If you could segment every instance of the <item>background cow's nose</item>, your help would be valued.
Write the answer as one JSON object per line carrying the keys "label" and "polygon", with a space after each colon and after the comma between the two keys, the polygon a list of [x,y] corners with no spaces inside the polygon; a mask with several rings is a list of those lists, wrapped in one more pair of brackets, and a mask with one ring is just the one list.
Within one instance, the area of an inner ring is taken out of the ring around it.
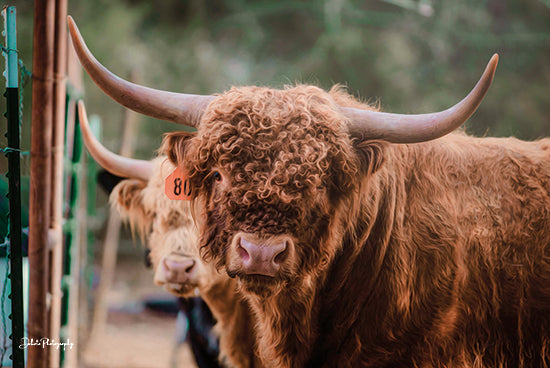
{"label": "background cow's nose", "polygon": [[190,281],[193,277],[196,263],[194,259],[185,257],[170,258],[170,256],[163,258],[160,264],[161,269],[156,274],[155,280],[158,283],[178,283],[182,284]]}
{"label": "background cow's nose", "polygon": [[284,261],[287,251],[287,242],[283,241],[275,244],[256,244],[241,237],[238,247],[238,253],[242,263],[244,272],[248,274],[256,274],[268,276],[275,276],[280,268],[280,263]]}

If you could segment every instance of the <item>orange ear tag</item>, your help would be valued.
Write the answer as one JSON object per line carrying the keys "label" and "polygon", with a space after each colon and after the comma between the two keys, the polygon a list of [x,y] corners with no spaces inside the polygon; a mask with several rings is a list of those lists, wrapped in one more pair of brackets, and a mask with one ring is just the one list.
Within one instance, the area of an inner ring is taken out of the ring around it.
{"label": "orange ear tag", "polygon": [[166,177],[165,182],[165,194],[169,199],[176,200],[191,200],[191,189],[189,181],[185,176],[181,168],[177,167],[170,175]]}

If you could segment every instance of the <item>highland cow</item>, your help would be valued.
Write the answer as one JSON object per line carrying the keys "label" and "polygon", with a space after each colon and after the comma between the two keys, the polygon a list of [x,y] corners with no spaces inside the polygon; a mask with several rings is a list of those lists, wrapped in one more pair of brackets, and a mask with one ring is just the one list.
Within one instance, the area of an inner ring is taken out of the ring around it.
{"label": "highland cow", "polygon": [[160,156],[151,161],[136,160],[119,156],[107,150],[95,138],[89,127],[83,103],[79,101],[79,115],[84,141],[93,157],[106,169],[116,175],[129,178],[117,184],[110,196],[111,203],[142,237],[146,238],[150,252],[149,256],[154,270],[154,280],[156,284],[164,286],[166,290],[175,295],[186,298],[194,296],[196,288],[217,321],[215,332],[219,335],[220,353],[219,359],[224,367],[252,368],[261,366],[255,354],[255,346],[250,307],[236,292],[238,282],[216,271],[214,267],[201,261],[197,244],[198,237],[190,212],[189,203],[171,200],[164,195],[164,179],[175,167],[165,157]]}
{"label": "highland cow", "polygon": [[89,75],[107,94],[125,106],[151,116],[197,127],[197,136],[175,133],[165,138],[164,153],[187,173],[199,228],[199,242],[203,258],[240,281],[241,292],[250,303],[257,320],[256,330],[260,357],[268,367],[549,367],[550,356],[550,139],[526,143],[515,139],[474,138],[463,133],[451,133],[474,113],[490,86],[498,59],[495,54],[475,88],[458,104],[437,114],[401,115],[381,112],[356,100],[337,87],[328,92],[312,86],[296,86],[280,90],[258,87],[239,87],[218,96],[198,96],[165,92],[135,85],[113,76],[90,55],[72,21],[69,25],[77,52]]}

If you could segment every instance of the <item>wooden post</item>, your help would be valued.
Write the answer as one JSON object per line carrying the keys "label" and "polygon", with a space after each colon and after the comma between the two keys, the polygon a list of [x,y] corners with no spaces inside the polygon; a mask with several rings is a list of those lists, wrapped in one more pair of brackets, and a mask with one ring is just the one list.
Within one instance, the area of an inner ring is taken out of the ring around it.
{"label": "wooden post", "polygon": [[[54,46],[55,52],[54,61],[53,110],[52,169],[51,184],[52,188],[51,207],[50,236],[52,240],[51,259],[51,278],[50,291],[52,295],[50,313],[50,330],[49,337],[55,341],[60,341],[61,311],[62,293],[61,284],[63,269],[63,233],[62,229],[63,217],[63,174],[64,140],[66,101],[66,88],[67,34],[66,29],[67,7],[67,0],[56,0],[55,19],[55,33]],[[50,367],[60,367],[60,349],[50,349]]]}
{"label": "wooden post", "polygon": [[[51,165],[53,82],[54,28],[55,0],[35,0],[34,7],[33,64],[31,147],[30,209],[29,214],[29,299],[28,338],[33,339],[48,338],[48,305],[47,301],[48,281],[48,237],[50,210],[51,186]],[[46,367],[49,361],[48,349],[41,346],[28,346],[28,367]]]}
{"label": "wooden post", "polygon": [[80,343],[79,335],[80,303],[80,286],[82,282],[81,275],[81,253],[86,251],[85,247],[87,235],[86,233],[87,223],[87,180],[95,180],[95,178],[88,178],[86,174],[86,156],[83,154],[80,159],[80,175],[76,178],[76,182],[78,197],[77,202],[75,207],[77,211],[74,218],[77,223],[71,235],[74,237],[70,251],[71,263],[70,268],[71,281],[69,287],[68,312],[67,323],[67,336],[75,345],[75,347],[65,352],[64,368],[78,368],[78,346]]}
{"label": "wooden post", "polygon": [[[67,38],[68,47],[67,52],[67,75],[71,89],[70,93],[71,97],[67,105],[67,115],[65,149],[65,156],[69,162],[73,163],[77,161],[81,163],[79,175],[74,176],[72,172],[67,176],[65,184],[66,190],[64,202],[67,206],[65,210],[65,217],[73,216],[73,221],[77,221],[77,226],[72,225],[70,239],[65,239],[70,252],[71,264],[69,272],[70,277],[65,280],[70,280],[66,286],[68,294],[67,302],[68,307],[64,330],[62,336],[75,345],[72,349],[63,352],[64,356],[63,367],[70,368],[78,366],[79,349],[82,343],[78,331],[87,323],[86,316],[80,315],[81,307],[79,297],[80,293],[81,279],[80,255],[82,254],[83,244],[81,240],[82,227],[86,226],[86,215],[80,208],[87,202],[87,194],[82,185],[91,178],[84,178],[85,168],[85,158],[80,156],[79,144],[74,130],[78,129],[76,118],[76,99],[83,94],[82,70],[72,45]],[[74,199],[74,194],[70,188],[77,190],[78,204],[72,208],[78,207],[77,211],[71,214],[70,204]]]}
{"label": "wooden post", "polygon": [[[84,94],[82,75],[82,69],[72,43],[67,40],[68,44],[67,51],[67,75],[71,89],[72,87],[71,95],[80,96]],[[76,102],[73,97],[69,102],[67,108],[67,117],[65,147],[65,156],[68,162],[73,160],[74,137],[76,124]],[[64,198],[64,203],[68,204],[70,200],[70,193],[71,175],[67,175],[65,183],[65,188],[67,188]],[[68,206],[64,211],[64,216],[69,217]]]}

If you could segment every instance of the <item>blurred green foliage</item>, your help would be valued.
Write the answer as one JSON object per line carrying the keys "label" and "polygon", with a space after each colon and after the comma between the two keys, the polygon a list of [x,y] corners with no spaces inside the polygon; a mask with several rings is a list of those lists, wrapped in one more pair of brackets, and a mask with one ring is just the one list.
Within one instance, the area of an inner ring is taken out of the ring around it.
{"label": "blurred green foliage", "polygon": [[[446,108],[461,99],[474,85],[492,54],[500,53],[500,62],[494,83],[480,109],[467,123],[466,130],[475,135],[510,136],[531,139],[550,135],[550,0],[325,0],[321,1],[179,0],[146,1],[142,0],[69,0],[69,12],[75,19],[91,50],[101,62],[118,75],[126,77],[133,68],[141,72],[141,84],[172,91],[209,94],[223,92],[233,85],[267,85],[276,87],[296,83],[312,83],[327,89],[337,82],[347,85],[351,93],[366,100],[380,101],[383,110],[404,113],[422,113]],[[122,109],[102,93],[86,76],[86,100],[89,113],[99,114],[104,122],[104,143],[115,150],[121,135]],[[14,0],[9,3],[18,7],[18,43],[24,63],[32,70],[32,1]],[[171,123],[153,123],[153,119],[143,117],[139,137],[137,157],[148,158],[160,144],[162,132],[181,128]],[[27,87],[24,120],[24,144],[29,144],[30,110],[30,86]]]}

